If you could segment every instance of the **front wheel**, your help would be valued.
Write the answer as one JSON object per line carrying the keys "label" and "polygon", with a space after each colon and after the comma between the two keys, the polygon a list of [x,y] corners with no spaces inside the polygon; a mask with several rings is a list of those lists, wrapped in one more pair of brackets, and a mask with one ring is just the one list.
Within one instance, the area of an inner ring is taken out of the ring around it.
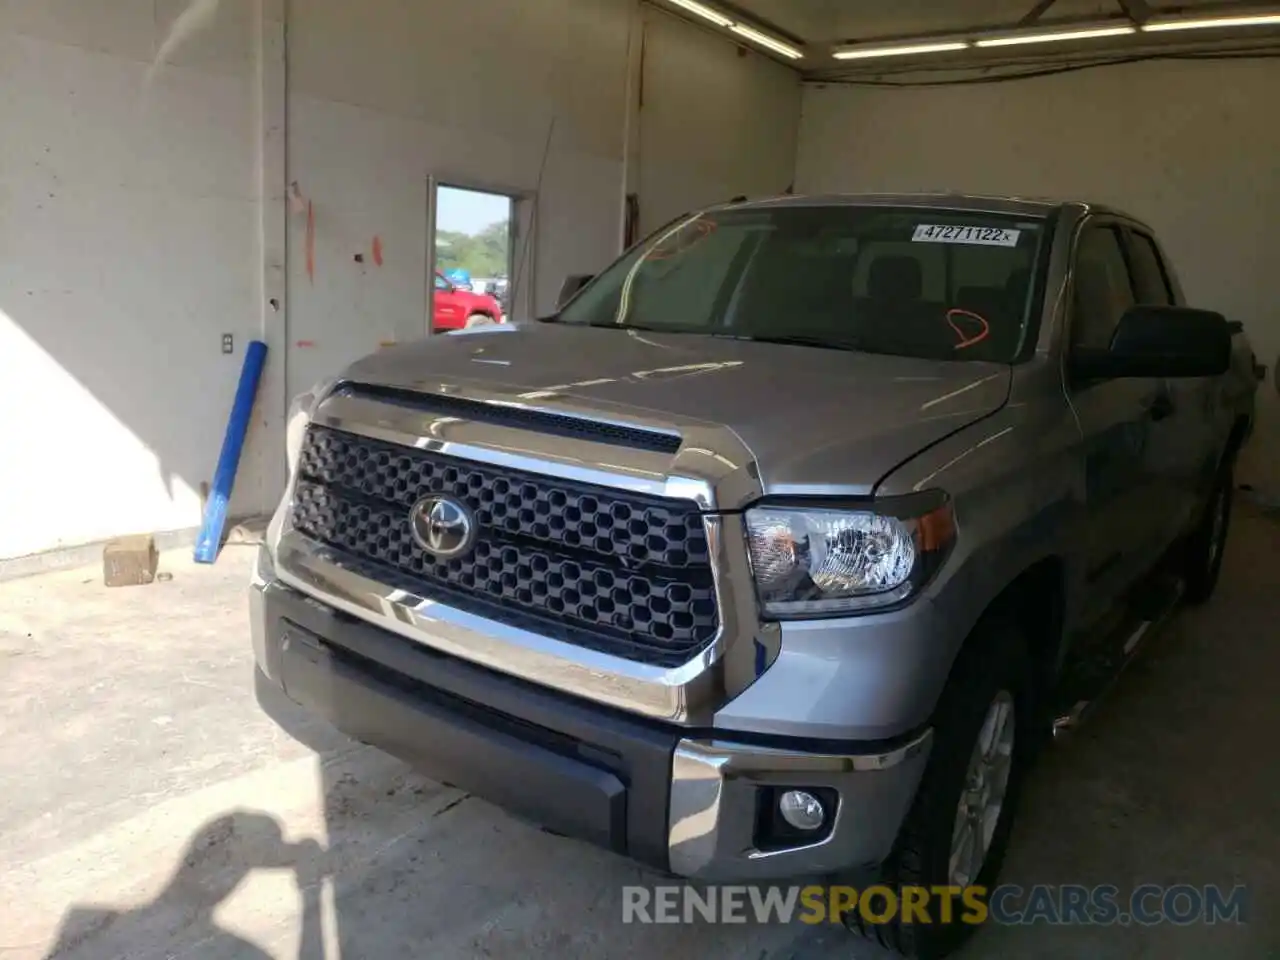
{"label": "front wheel", "polygon": [[465,324],[466,328],[471,328],[488,325],[495,323],[494,319],[487,314],[481,313],[473,313],[467,317]]}
{"label": "front wheel", "polygon": [[[993,886],[1009,841],[1023,775],[1034,745],[1031,671],[1024,641],[1014,625],[995,622],[979,625],[960,653],[932,720],[934,739],[925,773],[885,870],[885,882],[901,895],[909,888],[919,888]],[[852,930],[907,957],[934,960],[953,953],[975,929],[959,896],[953,902],[948,923],[936,896],[930,896],[923,919],[899,914],[886,924],[870,924],[854,912],[845,916]]]}

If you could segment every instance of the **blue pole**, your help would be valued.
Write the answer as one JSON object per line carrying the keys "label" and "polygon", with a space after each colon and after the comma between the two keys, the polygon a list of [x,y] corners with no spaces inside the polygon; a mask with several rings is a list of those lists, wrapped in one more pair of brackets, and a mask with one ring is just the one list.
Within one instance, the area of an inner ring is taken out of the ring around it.
{"label": "blue pole", "polygon": [[213,563],[216,559],[226,521],[228,506],[238,466],[268,348],[264,342],[255,340],[249,342],[203,520],[194,551],[194,560],[199,563]]}

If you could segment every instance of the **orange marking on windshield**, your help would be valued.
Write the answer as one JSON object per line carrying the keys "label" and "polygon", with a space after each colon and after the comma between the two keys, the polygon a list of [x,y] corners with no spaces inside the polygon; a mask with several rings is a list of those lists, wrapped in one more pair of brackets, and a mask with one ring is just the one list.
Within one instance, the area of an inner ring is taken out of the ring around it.
{"label": "orange marking on windshield", "polygon": [[[960,339],[953,349],[958,350],[967,348],[986,340],[990,334],[990,323],[982,316],[974,312],[960,308],[952,308],[947,311],[946,318],[949,325]],[[967,335],[954,319],[958,317],[963,317],[976,321],[983,326],[979,333]]]}

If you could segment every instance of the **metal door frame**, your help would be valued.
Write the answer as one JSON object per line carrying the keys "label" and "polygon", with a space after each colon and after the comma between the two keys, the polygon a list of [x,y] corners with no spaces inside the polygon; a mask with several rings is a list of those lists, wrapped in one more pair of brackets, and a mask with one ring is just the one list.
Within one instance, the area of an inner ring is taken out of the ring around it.
{"label": "metal door frame", "polygon": [[426,225],[427,233],[425,281],[425,312],[424,317],[425,337],[433,336],[432,323],[434,312],[434,277],[436,270],[437,195],[440,188],[445,187],[506,197],[511,201],[509,221],[508,272],[510,315],[532,316],[534,303],[533,282],[536,261],[537,191],[461,176],[445,174],[429,175],[426,182],[428,188]]}

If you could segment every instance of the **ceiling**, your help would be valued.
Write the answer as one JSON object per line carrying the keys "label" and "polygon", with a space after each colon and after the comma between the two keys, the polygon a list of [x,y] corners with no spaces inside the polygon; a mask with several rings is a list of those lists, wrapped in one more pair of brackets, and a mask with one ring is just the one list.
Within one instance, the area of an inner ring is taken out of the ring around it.
{"label": "ceiling", "polygon": [[[808,44],[824,44],[917,34],[944,33],[971,29],[1013,26],[1036,7],[1036,0],[734,0],[722,4]],[[1042,15],[1045,22],[1117,16],[1123,12],[1118,0],[1058,0]],[[1155,12],[1179,12],[1224,5],[1220,0],[1147,0],[1145,5]]]}
{"label": "ceiling", "polygon": [[1266,50],[1270,56],[1280,52],[1280,28],[1272,27],[1211,31],[1207,30],[1149,33],[993,49],[976,49],[916,56],[834,61],[829,54],[834,46],[915,37],[945,38],[1032,23],[1045,28],[1109,21],[1145,20],[1150,15],[1211,15],[1257,11],[1257,0],[708,0],[728,14],[735,14],[808,49],[804,60],[787,62],[812,81],[909,72],[924,69],[959,71],[1029,64],[1185,54]]}

